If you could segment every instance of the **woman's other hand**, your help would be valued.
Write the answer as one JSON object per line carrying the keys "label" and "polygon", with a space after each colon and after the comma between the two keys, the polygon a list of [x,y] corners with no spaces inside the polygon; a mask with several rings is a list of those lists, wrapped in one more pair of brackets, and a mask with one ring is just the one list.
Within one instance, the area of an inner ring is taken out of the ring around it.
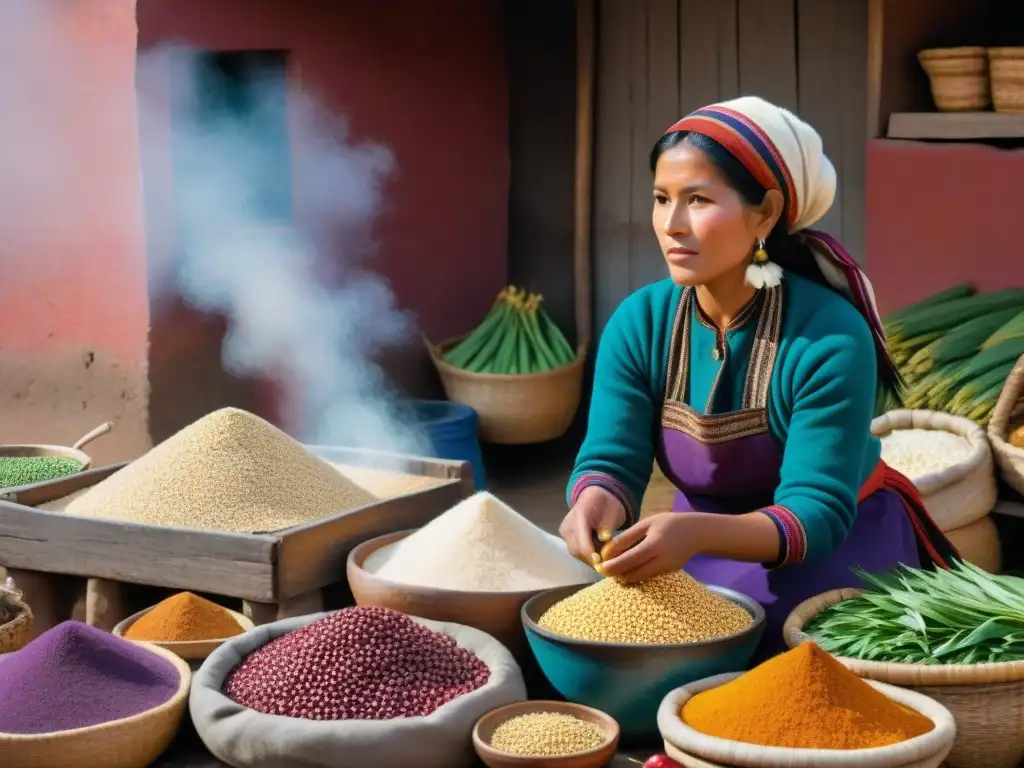
{"label": "woman's other hand", "polygon": [[595,533],[602,542],[611,539],[612,534],[626,523],[626,514],[621,502],[612,494],[603,488],[595,485],[586,488],[580,493],[575,504],[565,517],[559,528],[559,534],[566,543],[569,553],[591,565],[600,564],[600,559],[595,550],[594,541]]}
{"label": "woman's other hand", "polygon": [[642,520],[617,536],[604,546],[601,553],[602,561],[602,573],[628,583],[640,581],[672,571],[679,570],[695,555],[703,550],[707,522],[704,515],[667,512],[656,514]]}

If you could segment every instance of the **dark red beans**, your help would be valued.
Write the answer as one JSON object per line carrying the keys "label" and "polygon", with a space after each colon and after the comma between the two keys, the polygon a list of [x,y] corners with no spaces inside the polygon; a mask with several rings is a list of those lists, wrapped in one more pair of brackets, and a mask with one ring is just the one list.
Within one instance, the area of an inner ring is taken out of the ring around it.
{"label": "dark red beans", "polygon": [[444,704],[483,686],[489,678],[489,669],[474,654],[458,646],[451,637],[424,627],[399,612],[377,607],[350,607],[274,640],[251,654],[228,676],[224,692],[239,704],[264,713],[318,720],[368,719],[376,720],[429,715]]}

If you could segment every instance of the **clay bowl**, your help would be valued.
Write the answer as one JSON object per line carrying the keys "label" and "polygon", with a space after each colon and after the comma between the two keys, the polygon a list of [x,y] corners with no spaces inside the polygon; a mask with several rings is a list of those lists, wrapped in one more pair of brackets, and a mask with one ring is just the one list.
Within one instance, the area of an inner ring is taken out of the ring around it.
{"label": "clay bowl", "polygon": [[[162,648],[187,661],[198,661],[206,659],[211,653],[233,637],[210,640],[162,642],[158,641],[134,641],[142,642]],[[152,606],[130,616],[117,624],[113,629],[112,633],[119,637],[124,637],[129,628],[142,617],[150,612],[156,606]],[[254,623],[242,614],[232,611],[228,611],[237,622],[242,630],[239,635],[254,629]]]}
{"label": "clay bowl", "polygon": [[538,622],[548,608],[579,590],[579,586],[558,588],[541,593],[523,604],[522,621],[531,649],[542,672],[557,692],[566,699],[596,708],[615,718],[620,725],[623,741],[634,745],[645,744],[658,737],[657,713],[663,699],[670,691],[688,683],[713,675],[746,669],[764,633],[765,615],[763,608],[751,598],[729,589],[708,585],[709,589],[743,608],[754,618],[751,626],[738,633],[708,641],[654,645],[598,642],[574,639],[553,633],[539,626]]}
{"label": "clay bowl", "polygon": [[[79,471],[88,470],[92,464],[92,458],[81,450],[85,445],[106,434],[111,430],[113,422],[106,422],[92,430],[81,438],[70,447],[66,446],[35,444],[9,445],[0,445],[0,458],[23,458],[57,456],[71,459],[78,462],[82,465]],[[6,491],[11,489],[2,489]]]}
{"label": "clay bowl", "polygon": [[[473,743],[477,754],[488,768],[599,768],[610,762],[615,755],[618,745],[620,733],[619,725],[613,718],[601,711],[577,704],[557,701],[526,701],[510,704],[493,710],[479,719],[473,730]],[[522,756],[506,753],[490,746],[490,741],[496,728],[509,719],[517,716],[544,712],[552,712],[566,714],[597,725],[606,738],[603,744],[591,750],[562,756]]]}
{"label": "clay bowl", "polygon": [[[496,638],[518,659],[531,657],[520,617],[521,607],[530,599],[546,590],[507,592],[481,591],[459,591],[401,584],[382,579],[363,567],[368,558],[377,551],[410,535],[415,530],[405,530],[370,539],[354,548],[349,555],[347,562],[347,576],[356,604],[383,607],[431,620],[456,623],[474,627]],[[595,581],[600,578],[595,572]]]}

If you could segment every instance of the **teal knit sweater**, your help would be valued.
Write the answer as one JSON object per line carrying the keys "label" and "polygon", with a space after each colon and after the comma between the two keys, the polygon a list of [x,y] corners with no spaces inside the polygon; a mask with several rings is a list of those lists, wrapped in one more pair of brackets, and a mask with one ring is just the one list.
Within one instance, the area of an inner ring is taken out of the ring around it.
{"label": "teal knit sweater", "polygon": [[[768,408],[769,430],[783,453],[781,477],[770,512],[780,531],[784,565],[824,558],[846,538],[855,520],[860,489],[880,461],[880,441],[869,433],[877,388],[877,363],[870,329],[856,308],[836,292],[791,273],[783,281],[784,300],[780,343],[770,384]],[[630,521],[635,521],[652,469],[665,387],[672,325],[682,290],[668,279],[643,287],[625,299],[611,317],[603,333],[597,355],[588,429],[567,490],[571,506],[584,488],[596,484],[608,489],[622,501]],[[710,412],[721,413],[739,409],[758,314],[726,334],[727,353],[723,364],[712,359],[716,331],[699,322],[691,323],[688,405],[703,414],[720,364],[725,366]],[[778,524],[779,513],[796,523],[801,536],[785,535],[786,526]]]}

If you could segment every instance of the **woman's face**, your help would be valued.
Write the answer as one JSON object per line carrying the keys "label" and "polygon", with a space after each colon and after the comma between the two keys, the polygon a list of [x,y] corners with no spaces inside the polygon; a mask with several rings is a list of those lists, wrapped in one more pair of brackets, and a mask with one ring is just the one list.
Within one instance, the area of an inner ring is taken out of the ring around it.
{"label": "woman's face", "polygon": [[654,182],[653,226],[673,281],[679,285],[694,286],[711,284],[723,277],[744,272],[758,240],[767,236],[774,221],[764,210],[749,206],[727,182],[704,152],[684,142],[664,151],[656,163]]}

